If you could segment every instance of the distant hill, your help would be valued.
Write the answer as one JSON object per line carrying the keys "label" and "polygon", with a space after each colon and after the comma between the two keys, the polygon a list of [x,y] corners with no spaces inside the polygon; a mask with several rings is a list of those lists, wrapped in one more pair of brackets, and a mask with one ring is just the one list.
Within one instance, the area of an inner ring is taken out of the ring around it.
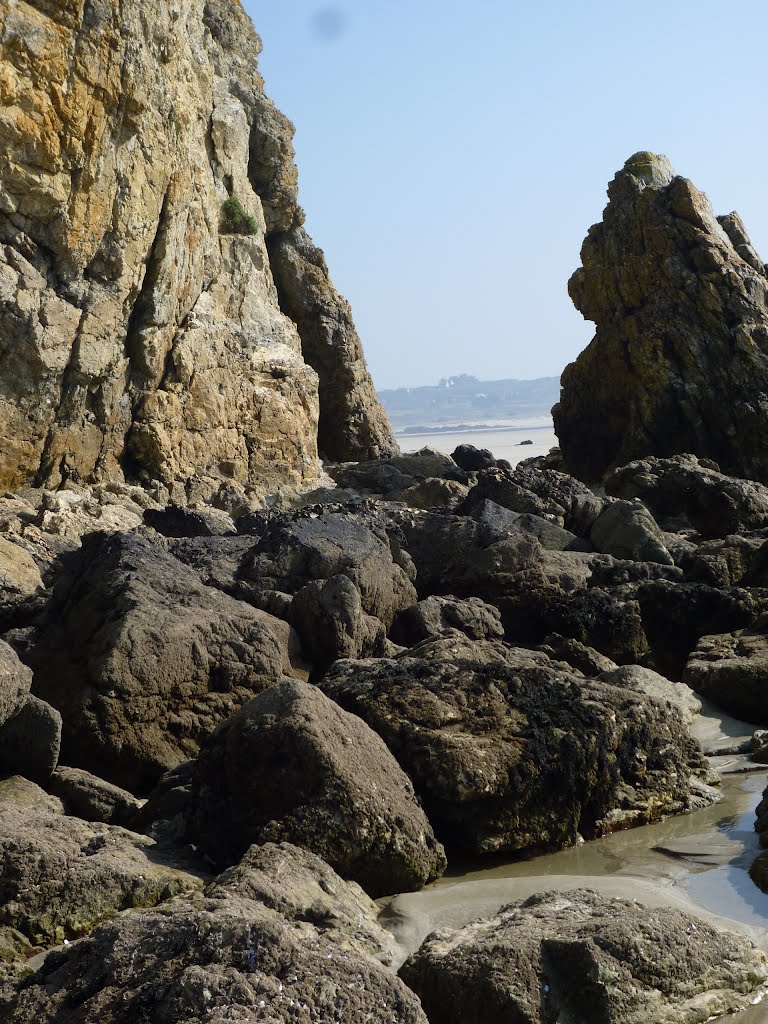
{"label": "distant hill", "polygon": [[552,407],[559,399],[559,377],[546,377],[529,380],[508,379],[493,381],[481,381],[471,375],[463,375],[442,379],[437,385],[410,388],[406,387],[379,391],[379,397],[387,412],[394,428],[401,431],[405,428],[451,426],[469,422],[485,423],[490,420],[548,416]]}

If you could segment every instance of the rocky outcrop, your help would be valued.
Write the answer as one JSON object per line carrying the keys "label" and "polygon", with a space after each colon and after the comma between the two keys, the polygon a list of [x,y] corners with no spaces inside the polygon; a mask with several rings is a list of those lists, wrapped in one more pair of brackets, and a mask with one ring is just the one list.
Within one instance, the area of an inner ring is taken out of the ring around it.
{"label": "rocky outcrop", "polygon": [[316,480],[318,416],[336,457],[358,458],[397,450],[387,420],[375,397],[348,308],[332,287],[320,253],[301,230],[290,125],[265,96],[257,67],[261,43],[237,0],[193,0],[178,7],[160,0],[126,7],[115,1],[22,4],[0,2],[3,75],[0,128],[4,157],[0,178],[0,330],[6,340],[0,365],[0,486],[128,479],[159,482],[179,500],[210,494],[224,484],[265,492],[311,484]]}
{"label": "rocky outcrop", "polygon": [[503,1024],[544,1024],[565,1019],[573,1024],[642,1024],[652,1021],[668,1024],[698,1024],[719,1015],[744,1009],[759,999],[768,976],[768,957],[743,937],[714,927],[677,909],[650,909],[630,900],[610,899],[588,889],[543,894],[503,907],[495,917],[458,930],[435,932],[401,969],[401,976],[417,992],[432,1024]]}
{"label": "rocky outcrop", "polygon": [[687,662],[682,678],[691,687],[734,716],[757,725],[768,726],[768,637],[762,628],[702,637]]}
{"label": "rocky outcrop", "polygon": [[688,452],[716,461],[727,473],[768,481],[768,455],[762,441],[768,422],[768,273],[752,248],[737,214],[716,218],[707,199],[689,180],[676,176],[667,158],[644,152],[633,155],[610,183],[603,221],[591,228],[581,251],[582,267],[572,276],[568,289],[577,308],[597,326],[592,344],[562,374],[560,403],[552,410],[566,468],[582,479],[596,482],[610,469],[638,458]]}

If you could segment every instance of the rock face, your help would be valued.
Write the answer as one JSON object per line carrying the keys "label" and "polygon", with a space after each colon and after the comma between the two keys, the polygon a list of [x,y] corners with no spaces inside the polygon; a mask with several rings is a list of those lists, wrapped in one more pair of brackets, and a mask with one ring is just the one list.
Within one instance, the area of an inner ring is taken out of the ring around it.
{"label": "rock face", "polygon": [[[7,340],[0,363],[0,485],[5,488],[36,480],[39,484],[130,478],[159,480],[179,499],[212,493],[224,482],[270,491],[316,480],[318,415],[335,423],[325,444],[339,457],[353,458],[393,452],[397,447],[374,394],[348,308],[333,289],[320,254],[302,232],[290,125],[265,96],[257,66],[261,43],[237,0],[148,1],[140,7],[107,0],[28,5],[1,0],[2,113],[0,127],[4,158],[0,179],[0,329]],[[323,395],[318,409],[318,372]]]}
{"label": "rock face", "polygon": [[592,226],[581,250],[582,266],[572,277],[568,289],[577,308],[597,326],[592,344],[562,373],[560,402],[552,412],[566,467],[583,480],[598,481],[608,469],[648,455],[665,456],[688,452],[716,461],[727,473],[768,481],[768,453],[762,441],[768,418],[768,277],[736,214],[716,218],[706,197],[687,179],[676,176],[666,157],[637,152],[611,182],[602,223]]}
{"label": "rock face", "polygon": [[741,936],[715,928],[676,909],[648,909],[633,901],[606,898],[586,889],[567,892],[542,894],[503,908],[494,919],[472,924],[455,932],[443,931],[433,934],[401,970],[401,975],[420,997],[431,1024],[544,1024],[566,1020],[575,1024],[643,1024],[652,1021],[667,1024],[697,1024],[718,1015],[748,1007],[768,978],[767,956]]}
{"label": "rock face", "polygon": [[419,888],[445,871],[445,857],[413,792],[413,787],[379,737],[359,719],[342,710],[315,687],[290,679],[264,692],[219,727],[202,750],[194,768],[189,837],[221,867],[235,863],[251,844],[285,840],[306,848],[324,858],[339,873],[358,882],[373,897]]}

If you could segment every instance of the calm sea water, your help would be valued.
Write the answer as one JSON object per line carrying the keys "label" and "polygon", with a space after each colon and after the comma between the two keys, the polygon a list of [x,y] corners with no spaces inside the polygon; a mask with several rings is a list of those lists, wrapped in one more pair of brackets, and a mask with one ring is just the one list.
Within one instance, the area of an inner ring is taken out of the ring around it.
{"label": "calm sea water", "polygon": [[[525,459],[545,454],[558,443],[550,416],[535,419],[491,421],[481,426],[459,430],[448,428],[444,431],[415,434],[398,434],[397,438],[403,452],[414,452],[426,446],[434,448],[446,454],[451,454],[459,444],[470,444],[476,447],[489,449],[496,458],[505,458],[513,465]],[[530,440],[533,444],[521,445],[524,440]]]}

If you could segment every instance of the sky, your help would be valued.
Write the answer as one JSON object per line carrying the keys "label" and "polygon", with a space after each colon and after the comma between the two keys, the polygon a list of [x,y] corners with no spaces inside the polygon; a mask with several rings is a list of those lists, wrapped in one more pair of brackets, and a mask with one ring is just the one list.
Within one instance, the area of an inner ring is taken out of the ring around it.
{"label": "sky", "polygon": [[768,259],[768,134],[766,128],[768,5],[764,0],[580,0],[472,0],[354,0],[243,0],[265,44],[260,66],[268,94],[295,124],[301,200],[312,237],[324,249],[335,285],[350,302],[377,387],[430,385],[447,376],[468,372],[481,379],[559,375],[591,338],[593,329],[571,305],[566,288],[589,225],[601,219],[607,183],[630,155],[643,149],[667,154],[675,168],[708,194],[718,214],[738,210],[762,259]]}

